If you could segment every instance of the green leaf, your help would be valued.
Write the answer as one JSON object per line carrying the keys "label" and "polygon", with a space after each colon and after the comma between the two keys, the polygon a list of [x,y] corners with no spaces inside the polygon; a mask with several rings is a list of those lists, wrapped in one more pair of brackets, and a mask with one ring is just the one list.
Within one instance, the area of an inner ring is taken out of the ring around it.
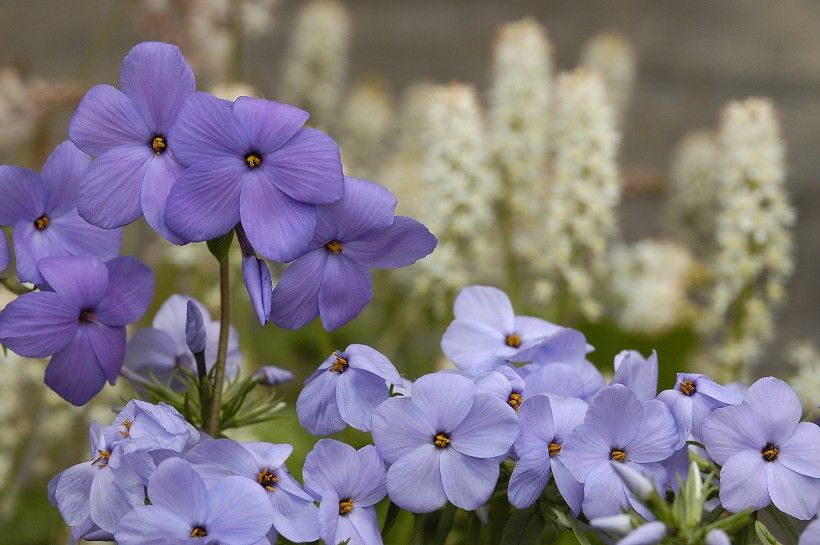
{"label": "green leaf", "polygon": [[384,522],[382,527],[381,534],[384,538],[392,528],[401,510],[397,505],[390,501],[388,507]]}
{"label": "green leaf", "polygon": [[744,527],[749,522],[752,511],[750,510],[745,510],[726,517],[719,518],[718,520],[711,525],[711,528],[721,529],[728,533],[733,533]]}
{"label": "green leaf", "polygon": [[786,536],[787,543],[790,545],[797,545],[799,537],[798,533],[793,523],[791,518],[783,513],[772,504],[767,510]]}
{"label": "green leaf", "polygon": [[227,233],[218,237],[207,241],[207,246],[210,252],[216,257],[217,261],[222,262],[227,258],[234,235],[234,231],[232,230]]}
{"label": "green leaf", "polygon": [[515,511],[507,518],[500,541],[501,545],[537,545],[540,541],[546,525],[546,521],[544,517],[538,509],[530,508],[525,510]]}
{"label": "green leaf", "polygon": [[771,533],[761,521],[756,521],[754,526],[756,534],[761,541],[764,545],[782,545]]}

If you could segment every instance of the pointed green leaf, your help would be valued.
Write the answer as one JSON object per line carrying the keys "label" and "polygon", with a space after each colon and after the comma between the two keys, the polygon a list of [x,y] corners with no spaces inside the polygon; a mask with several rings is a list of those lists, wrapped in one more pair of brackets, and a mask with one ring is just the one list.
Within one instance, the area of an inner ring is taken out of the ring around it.
{"label": "pointed green leaf", "polygon": [[234,236],[234,232],[232,229],[230,232],[218,237],[207,241],[207,246],[210,252],[216,257],[217,261],[222,262],[227,258]]}
{"label": "pointed green leaf", "polygon": [[538,509],[531,508],[513,512],[507,519],[501,537],[501,545],[537,545],[540,541],[546,525],[546,521],[544,517]]}

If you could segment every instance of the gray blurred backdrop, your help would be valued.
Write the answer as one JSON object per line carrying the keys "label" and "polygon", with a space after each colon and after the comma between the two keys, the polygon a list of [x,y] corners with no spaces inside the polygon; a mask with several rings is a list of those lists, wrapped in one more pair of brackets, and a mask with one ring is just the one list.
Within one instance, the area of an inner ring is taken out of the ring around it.
{"label": "gray blurred backdrop", "polygon": [[[486,87],[492,38],[498,24],[531,14],[547,26],[561,70],[574,67],[583,41],[601,30],[618,30],[631,40],[640,56],[637,88],[628,113],[622,152],[623,167],[665,173],[674,144],[688,130],[716,126],[719,108],[730,99],[762,94],[774,99],[782,115],[789,162],[788,186],[799,213],[797,269],[786,308],[781,312],[779,338],[783,341],[806,338],[820,341],[820,198],[818,138],[820,134],[820,2],[808,0],[529,0],[346,0],[353,19],[352,78],[372,73],[386,77],[396,92],[417,79],[464,80]],[[120,58],[141,37],[132,24],[117,21],[139,4],[125,0],[3,0],[0,4],[0,61],[21,63],[32,74],[69,76],[93,62],[93,74],[99,81],[116,82]],[[298,0],[282,0],[272,33],[248,44],[245,71],[248,80],[270,96],[276,85],[277,72]],[[632,240],[660,232],[660,193],[630,199],[621,210],[627,236]],[[101,34],[108,34],[104,47],[89,51]]]}

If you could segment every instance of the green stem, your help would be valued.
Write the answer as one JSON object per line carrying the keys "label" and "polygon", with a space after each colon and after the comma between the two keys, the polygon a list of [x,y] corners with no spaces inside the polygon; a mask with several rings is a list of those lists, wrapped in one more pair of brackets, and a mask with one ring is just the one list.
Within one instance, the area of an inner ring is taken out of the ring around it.
{"label": "green stem", "polygon": [[212,437],[217,437],[220,431],[220,413],[228,344],[230,324],[230,270],[228,252],[220,262],[220,329],[212,395],[206,430]]}
{"label": "green stem", "polygon": [[423,514],[415,514],[414,517],[413,532],[412,545],[424,545],[424,534],[425,518]]}
{"label": "green stem", "polygon": [[449,534],[455,517],[456,509],[453,505],[448,503],[441,511],[440,517],[432,543],[434,545],[444,545]]}

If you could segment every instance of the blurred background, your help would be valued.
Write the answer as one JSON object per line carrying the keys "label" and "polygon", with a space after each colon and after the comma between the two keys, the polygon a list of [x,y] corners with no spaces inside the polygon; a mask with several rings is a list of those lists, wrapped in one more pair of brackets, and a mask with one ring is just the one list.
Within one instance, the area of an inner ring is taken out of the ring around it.
{"label": "blurred background", "polygon": [[[721,111],[729,101],[760,96],[773,101],[785,148],[785,189],[798,219],[783,225],[794,235],[794,271],[761,272],[768,283],[774,275],[786,290],[783,297],[766,298],[769,330],[744,356],[749,376],[801,374],[808,406],[820,399],[820,359],[808,343],[820,342],[820,155],[816,149],[820,126],[820,3],[809,1],[722,0],[668,1],[539,0],[531,1],[349,0],[317,3],[287,0],[228,0],[30,0],[26,2],[0,1],[0,158],[0,163],[25,165],[38,171],[49,151],[66,136],[66,125],[76,103],[93,82],[117,84],[120,62],[132,45],[149,39],[177,42],[194,66],[199,88],[230,98],[247,93],[296,103],[311,110],[314,123],[339,138],[348,172],[387,185],[400,196],[400,211],[420,217],[438,236],[436,217],[425,217],[424,189],[463,173],[436,172],[434,140],[436,119],[449,119],[445,133],[465,129],[463,147],[483,144],[470,139],[481,132],[490,148],[500,109],[492,97],[505,62],[498,53],[501,25],[530,17],[543,27],[551,82],[580,64],[601,69],[610,97],[621,90],[609,128],[622,136],[613,159],[619,196],[614,201],[607,249],[589,269],[604,263],[610,272],[594,270],[595,288],[609,297],[598,311],[581,304],[555,307],[557,287],[540,285],[542,271],[521,253],[512,257],[522,275],[505,273],[501,258],[489,269],[458,277],[444,261],[375,277],[373,302],[356,321],[329,335],[315,323],[296,333],[259,326],[244,294],[237,261],[234,277],[234,325],[239,329],[247,370],[271,363],[294,371],[295,381],[278,392],[288,405],[280,419],[234,436],[295,443],[294,468],[316,440],[300,429],[291,408],[303,380],[329,353],[352,342],[368,344],[385,353],[410,378],[444,364],[438,347],[440,336],[451,319],[450,304],[460,285],[484,281],[509,290],[519,310],[580,328],[598,349],[590,358],[606,372],[619,349],[659,350],[664,388],[672,385],[675,370],[706,368],[722,359],[720,330],[737,317],[732,312],[707,316],[721,269],[708,263],[721,244],[682,231],[690,227],[674,211],[689,180],[672,166],[678,144],[690,131],[718,131]],[[57,470],[83,460],[88,419],[111,420],[110,408],[131,395],[126,386],[109,389],[87,408],[69,408],[41,385],[43,364],[3,355],[0,386],[0,544],[64,543],[67,537],[55,509],[48,507],[44,484]],[[218,315],[217,266],[202,245],[175,249],[141,223],[127,227],[123,252],[137,255],[154,267],[159,279],[154,304],[142,324],[149,325],[154,311],[173,292],[197,297]],[[687,271],[671,279],[673,295],[652,300],[658,290],[642,276],[662,268],[635,248],[644,239],[669,242],[684,252]],[[514,203],[505,209],[503,190],[474,196],[492,208],[488,213],[516,212]],[[646,301],[636,320],[624,321],[621,297]],[[590,41],[605,32],[617,50],[590,53]],[[676,304],[681,310],[659,328],[649,322]],[[420,93],[419,88],[461,81],[474,87],[439,87],[439,95]],[[526,234],[541,245],[550,227],[528,226]],[[480,190],[479,173],[466,173],[466,187],[453,192]],[[442,235],[438,254],[463,248]],[[546,188],[555,172],[547,158],[543,177]],[[430,124],[426,127],[410,127],[414,112]],[[717,164],[693,184],[728,168]],[[485,169],[494,170],[494,151],[488,150]],[[446,107],[437,114],[430,105],[438,101]],[[346,438],[366,442],[364,433]],[[561,103],[561,90],[549,93]]]}

